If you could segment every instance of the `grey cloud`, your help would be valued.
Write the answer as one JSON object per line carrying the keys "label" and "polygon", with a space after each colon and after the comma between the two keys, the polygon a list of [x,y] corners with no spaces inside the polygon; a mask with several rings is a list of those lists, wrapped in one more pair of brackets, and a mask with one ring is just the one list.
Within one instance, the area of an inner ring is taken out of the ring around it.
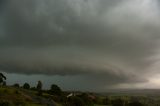
{"label": "grey cloud", "polygon": [[[35,74],[58,75],[79,75],[83,76],[87,75],[87,79],[94,83],[97,81],[101,86],[106,84],[126,83],[130,82],[134,83],[147,81],[148,80],[143,73],[149,66],[153,64],[149,58],[157,54],[156,50],[159,39],[159,11],[154,3],[158,1],[144,0],[105,0],[44,0],[15,0],[8,2],[3,16],[5,19],[5,26],[3,27],[6,35],[2,36],[1,38],[0,66],[3,71],[14,73]],[[104,83],[100,84],[103,80]]]}

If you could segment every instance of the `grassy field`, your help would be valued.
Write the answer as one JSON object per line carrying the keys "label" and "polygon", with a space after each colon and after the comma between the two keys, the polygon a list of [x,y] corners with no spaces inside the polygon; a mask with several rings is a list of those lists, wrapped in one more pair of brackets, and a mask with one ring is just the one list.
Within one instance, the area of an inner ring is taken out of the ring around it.
{"label": "grassy field", "polygon": [[[26,89],[26,91],[21,89],[22,88],[7,87],[2,87],[1,85],[0,89],[0,106],[1,106],[1,104],[10,104],[12,106],[20,106],[18,105],[23,106],[46,106],[46,105],[38,103],[39,102],[41,102],[40,100],[38,101],[38,99],[42,99],[41,98],[41,97],[36,96],[36,92],[31,91],[27,91]],[[36,98],[37,98],[38,98],[37,101]]]}
{"label": "grassy field", "polygon": [[[36,95],[38,94],[37,91],[32,90],[28,90],[20,88],[10,87],[4,87],[0,86],[0,106],[5,106],[1,104],[11,104],[6,106],[46,106],[49,104],[47,103],[52,103],[54,105],[48,105],[51,106],[63,106],[61,101],[55,96],[51,95],[46,92],[43,92],[43,95],[41,96]],[[133,101],[138,101],[146,106],[160,106],[160,95],[159,91],[154,91],[153,89],[153,93],[150,91],[140,92],[132,94],[131,92],[127,93],[120,92],[119,94],[118,92],[111,94],[104,94],[106,93],[100,94],[95,94],[96,97],[97,95],[96,101],[98,102],[93,102],[96,104],[93,106],[118,106],[116,105],[97,105],[99,104],[103,104],[104,100],[106,100],[106,96],[109,100],[109,104],[113,103],[114,99],[115,100],[121,99],[123,102],[128,103],[132,102]],[[60,95],[59,97],[61,97]],[[51,102],[50,100],[51,98]]]}

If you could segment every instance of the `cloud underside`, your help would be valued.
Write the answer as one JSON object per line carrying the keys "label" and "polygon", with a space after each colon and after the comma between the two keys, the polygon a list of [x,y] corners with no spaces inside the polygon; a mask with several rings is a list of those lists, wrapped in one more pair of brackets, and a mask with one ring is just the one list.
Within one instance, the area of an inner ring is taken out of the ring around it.
{"label": "cloud underside", "polygon": [[148,70],[157,60],[153,58],[158,55],[159,30],[160,26],[159,21],[159,14],[158,1],[146,0],[106,0],[108,1],[100,0],[36,0],[32,1],[24,0],[7,1],[2,12],[1,20],[0,50],[1,48],[0,57],[0,70],[11,73],[34,74],[59,75],[62,76],[75,76],[77,75],[84,76],[89,83],[94,85],[95,82],[102,86],[109,84],[111,85],[123,83],[136,83],[148,81],[147,74],[154,74]]}

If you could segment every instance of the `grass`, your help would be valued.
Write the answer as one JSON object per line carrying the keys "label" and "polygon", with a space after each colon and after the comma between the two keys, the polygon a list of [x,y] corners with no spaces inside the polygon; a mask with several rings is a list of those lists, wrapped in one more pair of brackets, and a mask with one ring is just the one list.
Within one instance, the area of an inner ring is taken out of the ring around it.
{"label": "grass", "polygon": [[33,104],[29,103],[31,104],[27,104],[24,106],[45,106],[43,105],[37,104]]}
{"label": "grass", "polygon": [[18,104],[22,104],[26,106],[43,106],[45,105],[35,104],[31,97],[22,91],[21,92],[20,88],[6,87],[4,87],[0,86],[0,101],[3,102],[1,101],[6,101],[6,99],[8,103],[9,101],[9,103],[17,105]]}
{"label": "grass", "polygon": [[[37,91],[27,90],[20,88],[8,87],[4,87],[0,86],[0,103],[5,103],[3,102],[7,103],[6,102],[13,104],[13,105],[10,106],[17,106],[18,103],[19,105],[20,106],[45,106],[47,105],[38,104],[36,103],[41,103],[46,104],[42,102],[40,102],[36,99],[34,99],[38,97],[48,100],[47,98],[51,98],[55,101],[52,102],[56,101],[57,98],[52,95],[48,94],[45,91],[42,96],[37,96]],[[126,94],[122,95],[120,95],[116,94],[119,96],[113,95],[106,96],[111,100],[119,99],[119,98],[128,102],[129,101],[131,101],[131,99],[135,99],[135,98],[139,100],[142,104],[149,104],[149,106],[157,106],[157,104],[160,104],[160,96],[154,96],[154,95],[149,97],[145,95],[141,96],[135,96],[129,95],[131,96],[126,96]],[[94,106],[112,106],[110,105],[98,105],[98,103],[101,104],[102,104],[102,99],[103,101],[106,97],[102,95],[101,97],[101,95],[97,97],[98,101],[97,104],[94,104]],[[57,103],[54,104],[57,106],[62,106],[60,101],[59,103],[57,100]],[[50,103],[49,101],[48,103]]]}

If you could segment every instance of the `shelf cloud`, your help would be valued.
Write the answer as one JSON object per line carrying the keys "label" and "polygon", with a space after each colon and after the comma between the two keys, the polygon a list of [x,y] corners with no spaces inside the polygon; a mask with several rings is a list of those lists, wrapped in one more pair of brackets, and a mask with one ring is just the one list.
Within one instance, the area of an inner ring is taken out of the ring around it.
{"label": "shelf cloud", "polygon": [[[0,31],[0,70],[10,73],[33,74],[37,74],[67,76],[81,76],[82,79],[86,79],[86,83],[94,85],[99,83],[99,87],[103,87],[107,85],[113,85],[125,83],[144,83],[149,81],[148,75],[158,74],[159,52],[159,46],[160,21],[159,0],[108,0],[62,0],[10,0],[2,4]],[[154,70],[150,70],[154,67]]]}

